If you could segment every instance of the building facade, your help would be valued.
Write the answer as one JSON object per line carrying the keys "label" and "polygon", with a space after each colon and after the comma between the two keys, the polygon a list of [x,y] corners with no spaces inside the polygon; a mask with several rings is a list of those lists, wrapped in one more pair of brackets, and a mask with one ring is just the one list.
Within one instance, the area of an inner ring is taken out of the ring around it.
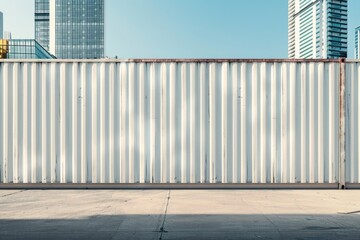
{"label": "building facade", "polygon": [[0,39],[4,38],[3,37],[3,14],[4,13],[0,12]]}
{"label": "building facade", "polygon": [[348,8],[348,0],[288,0],[288,58],[334,58],[347,57],[347,30]]}
{"label": "building facade", "polygon": [[3,39],[12,39],[12,33],[9,31],[4,31],[3,34]]}
{"label": "building facade", "polygon": [[36,40],[58,58],[75,59],[96,59],[104,57],[104,0],[35,0],[35,32]]}
{"label": "building facade", "polygon": [[5,39],[1,39],[0,42],[0,59],[51,59],[56,58],[52,55],[37,42],[36,40],[32,39],[11,39],[9,40]]}

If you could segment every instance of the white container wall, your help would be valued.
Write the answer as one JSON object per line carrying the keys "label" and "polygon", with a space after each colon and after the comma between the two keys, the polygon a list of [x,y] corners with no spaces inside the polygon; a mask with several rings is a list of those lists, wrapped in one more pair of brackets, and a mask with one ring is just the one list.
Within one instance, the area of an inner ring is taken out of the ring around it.
{"label": "white container wall", "polygon": [[346,64],[346,100],[347,104],[346,111],[346,132],[348,133],[346,136],[346,154],[347,158],[346,165],[346,183],[360,183],[360,127],[359,123],[360,119],[360,83],[359,85],[360,77],[360,63],[353,62]]}
{"label": "white container wall", "polygon": [[[337,183],[339,179],[339,94],[340,62],[242,61],[148,61],[99,62],[0,62],[0,183]],[[359,131],[351,131],[355,140],[350,151],[353,156],[347,181],[359,181],[358,144]],[[359,113],[358,95],[353,93],[352,106]],[[354,115],[351,122],[358,129],[358,114]],[[357,78],[353,90],[359,93]],[[354,75],[358,76],[358,70],[353,70]]]}

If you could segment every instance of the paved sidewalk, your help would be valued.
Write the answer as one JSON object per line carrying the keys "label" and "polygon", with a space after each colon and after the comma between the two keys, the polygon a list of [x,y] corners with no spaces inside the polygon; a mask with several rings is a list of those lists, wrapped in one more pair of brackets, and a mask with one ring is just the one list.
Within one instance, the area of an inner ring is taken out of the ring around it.
{"label": "paved sidewalk", "polygon": [[356,190],[250,190],[181,190],[80,190],[16,191],[0,190],[0,239],[155,239],[337,239],[360,239],[360,191]]}

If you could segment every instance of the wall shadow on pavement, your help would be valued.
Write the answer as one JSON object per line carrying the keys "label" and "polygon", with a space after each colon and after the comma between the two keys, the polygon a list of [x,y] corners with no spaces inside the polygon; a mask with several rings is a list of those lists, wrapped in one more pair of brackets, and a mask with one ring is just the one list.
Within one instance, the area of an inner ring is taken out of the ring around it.
{"label": "wall shadow on pavement", "polygon": [[232,215],[198,215],[194,214],[178,215],[108,215],[99,215],[88,218],[70,219],[26,219],[9,219],[0,219],[0,239],[37,239],[107,239],[111,240],[122,239],[237,239],[351,239],[360,239],[360,214],[355,213],[340,213],[332,215],[322,215],[312,214],[302,215],[272,214]]}

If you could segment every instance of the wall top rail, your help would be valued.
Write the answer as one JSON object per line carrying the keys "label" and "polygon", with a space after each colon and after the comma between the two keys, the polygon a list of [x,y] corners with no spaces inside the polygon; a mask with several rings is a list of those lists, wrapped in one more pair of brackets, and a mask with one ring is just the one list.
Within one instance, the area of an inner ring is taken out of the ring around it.
{"label": "wall top rail", "polygon": [[203,59],[193,58],[195,59],[180,59],[182,58],[167,59],[162,59],[1,59],[0,64],[3,63],[220,63],[224,62],[237,63],[263,63],[261,62],[270,63],[317,63],[322,62],[326,63],[331,62],[360,62],[356,60],[334,59],[238,59],[234,58],[222,59],[211,58]]}

